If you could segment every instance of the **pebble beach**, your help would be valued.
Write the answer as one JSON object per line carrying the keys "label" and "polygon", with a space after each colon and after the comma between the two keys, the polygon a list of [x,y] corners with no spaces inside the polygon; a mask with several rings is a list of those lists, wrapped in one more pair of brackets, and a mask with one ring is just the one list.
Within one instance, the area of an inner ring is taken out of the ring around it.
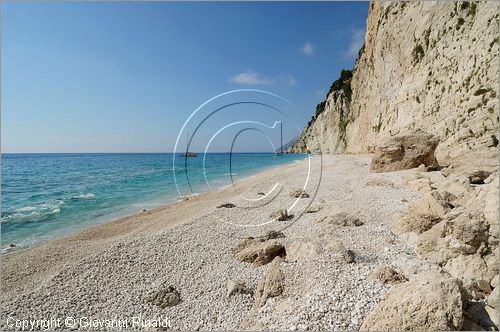
{"label": "pebble beach", "polygon": [[[412,248],[395,237],[390,230],[394,217],[422,195],[403,188],[404,178],[416,170],[377,174],[369,172],[370,156],[342,156],[326,155],[271,169],[223,189],[191,197],[187,200],[113,221],[57,240],[2,255],[2,329],[14,329],[6,321],[59,318],[73,317],[76,321],[70,326],[61,325],[60,329],[78,329],[115,330],[116,326],[82,326],[83,322],[140,317],[145,321],[161,318],[168,320],[168,327],[146,326],[127,326],[127,329],[222,330],[262,329],[275,330],[358,330],[367,315],[389,288],[368,277],[378,267],[386,265],[408,273],[417,266],[426,265],[416,257]],[[277,240],[288,252],[282,264],[283,286],[281,295],[269,296],[263,306],[255,305],[255,294],[260,279],[269,265],[257,265],[236,259],[233,251],[236,244],[247,237],[260,237],[272,230],[283,234]],[[178,304],[162,308],[150,301],[155,292],[172,286],[179,296]],[[329,247],[341,242],[354,256],[349,262],[337,259]],[[291,208],[290,217],[284,221],[272,220],[274,211]],[[233,281],[243,284],[248,291],[228,295],[228,286]],[[299,242],[307,244],[294,260],[288,259]],[[292,191],[303,188],[309,198],[289,197]],[[335,215],[358,220],[355,224],[335,222]],[[234,208],[217,207],[224,203],[232,203]]]}

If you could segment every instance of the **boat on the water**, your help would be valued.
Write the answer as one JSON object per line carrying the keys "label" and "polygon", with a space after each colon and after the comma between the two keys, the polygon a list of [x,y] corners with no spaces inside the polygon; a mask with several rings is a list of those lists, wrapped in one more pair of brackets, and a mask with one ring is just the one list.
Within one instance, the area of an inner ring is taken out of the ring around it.
{"label": "boat on the water", "polygon": [[182,156],[185,157],[197,157],[197,153],[193,152],[185,152],[187,153],[183,153]]}
{"label": "boat on the water", "polygon": [[[183,153],[182,156],[185,157],[197,157],[197,153],[193,152],[186,151],[186,153]],[[186,140],[186,144],[188,148],[186,149],[189,149],[189,142],[190,144],[189,136],[189,132],[187,132]]]}

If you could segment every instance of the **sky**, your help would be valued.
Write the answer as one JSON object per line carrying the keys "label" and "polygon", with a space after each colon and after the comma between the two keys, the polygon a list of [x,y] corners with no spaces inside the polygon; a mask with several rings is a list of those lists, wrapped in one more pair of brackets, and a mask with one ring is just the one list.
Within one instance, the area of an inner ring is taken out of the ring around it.
{"label": "sky", "polygon": [[[311,3],[259,2],[232,3],[168,2],[1,2],[1,148],[3,153],[56,152],[173,152],[178,136],[184,142],[188,131],[195,132],[201,118],[182,129],[185,122],[198,107],[211,98],[225,92],[240,89],[256,89],[275,94],[288,102],[267,93],[240,93],[226,95],[205,106],[197,115],[208,114],[217,106],[235,103],[220,112],[218,121],[205,122],[189,150],[200,151],[206,148],[207,142],[228,121],[257,121],[269,126],[279,120],[267,105],[286,110],[288,123],[283,122],[285,142],[296,136],[315,112],[315,105],[324,98],[332,82],[339,77],[341,69],[351,69],[359,49],[363,44],[368,7],[368,2],[315,2]],[[237,147],[238,151],[269,151],[269,143],[256,132],[246,132],[238,137]],[[228,142],[215,139],[210,147],[210,151],[226,151]],[[257,104],[237,104],[238,100],[251,100]]]}

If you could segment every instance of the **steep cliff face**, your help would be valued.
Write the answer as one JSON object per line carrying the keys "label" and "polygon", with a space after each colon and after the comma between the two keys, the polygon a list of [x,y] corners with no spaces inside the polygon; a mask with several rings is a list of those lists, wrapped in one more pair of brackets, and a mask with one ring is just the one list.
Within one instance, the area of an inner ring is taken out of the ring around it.
{"label": "steep cliff face", "polygon": [[290,151],[295,152],[309,150],[313,152],[320,147],[323,153],[358,153],[371,151],[378,140],[405,131],[419,128],[439,137],[440,143],[436,151],[437,160],[447,161],[467,150],[486,149],[496,149],[499,111],[498,93],[499,61],[499,6],[497,2],[423,2],[374,2],[370,4],[365,41],[355,65],[351,82],[352,97],[346,98],[344,91],[333,91],[327,95],[324,109],[305,130]]}

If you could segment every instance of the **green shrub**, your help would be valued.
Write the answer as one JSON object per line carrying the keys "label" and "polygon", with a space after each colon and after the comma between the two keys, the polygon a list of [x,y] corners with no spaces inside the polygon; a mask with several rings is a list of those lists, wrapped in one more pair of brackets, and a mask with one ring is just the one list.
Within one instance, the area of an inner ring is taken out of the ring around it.
{"label": "green shrub", "polygon": [[462,2],[460,6],[460,10],[464,10],[468,8],[470,4],[469,3],[468,1],[463,1],[465,2]]}
{"label": "green shrub", "polygon": [[491,135],[493,146],[493,147],[497,147],[499,142],[496,136],[495,135]]}
{"label": "green shrub", "polygon": [[489,45],[490,47],[488,51],[491,52],[492,47],[493,49],[494,44],[499,42],[499,37],[496,37]]}
{"label": "green shrub", "polygon": [[419,62],[423,57],[425,53],[424,49],[423,49],[422,45],[418,44],[417,44],[414,49],[412,55],[413,53],[413,55],[415,62]]}
{"label": "green shrub", "polygon": [[468,16],[472,16],[474,18],[476,14],[477,8],[477,4],[474,2],[472,2],[466,15]]}
{"label": "green shrub", "polygon": [[342,70],[341,73],[340,78],[333,82],[331,86],[328,94],[332,92],[337,91],[343,90],[347,102],[350,102],[352,94],[351,83],[353,72],[350,70]]}
{"label": "green shrub", "polygon": [[318,104],[317,103],[315,117],[317,118],[320,114],[324,112],[326,101],[323,101]]}
{"label": "green shrub", "polygon": [[457,21],[456,27],[456,31],[457,29],[458,31],[465,22],[465,18],[464,20],[462,17],[459,17]]}
{"label": "green shrub", "polygon": [[474,92],[474,96],[477,96],[482,95],[488,92],[489,90],[490,89],[480,88]]}
{"label": "green shrub", "polygon": [[365,46],[365,45],[364,43],[358,52],[358,60],[364,52]]}

